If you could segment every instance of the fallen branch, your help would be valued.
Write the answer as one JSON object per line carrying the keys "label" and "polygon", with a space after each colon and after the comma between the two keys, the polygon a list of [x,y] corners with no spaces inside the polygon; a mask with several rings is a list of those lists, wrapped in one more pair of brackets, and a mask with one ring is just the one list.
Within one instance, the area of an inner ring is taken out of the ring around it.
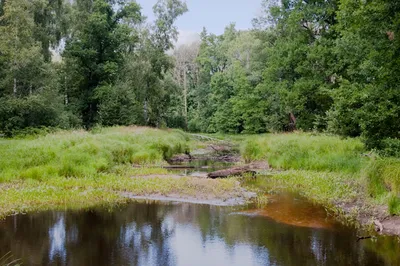
{"label": "fallen branch", "polygon": [[358,238],[357,241],[358,242],[362,240],[370,239],[374,237],[370,236],[363,236],[361,237],[356,237]]}
{"label": "fallen branch", "polygon": [[250,174],[253,176],[255,176],[256,172],[248,169],[249,168],[245,168],[241,167],[243,168],[232,168],[224,170],[216,171],[208,174],[208,177],[213,179],[220,178],[226,178],[232,176],[242,176],[246,174]]}
{"label": "fallen branch", "polygon": [[195,166],[181,165],[171,165],[167,166],[163,166],[162,168],[167,169],[192,169],[196,168]]}

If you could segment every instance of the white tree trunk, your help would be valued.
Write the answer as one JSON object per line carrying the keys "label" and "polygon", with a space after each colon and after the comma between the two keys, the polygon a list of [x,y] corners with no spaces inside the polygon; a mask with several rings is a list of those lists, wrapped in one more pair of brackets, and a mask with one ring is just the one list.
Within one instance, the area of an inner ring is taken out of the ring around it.
{"label": "white tree trunk", "polygon": [[15,97],[17,93],[17,80],[18,79],[14,78],[13,93]]}

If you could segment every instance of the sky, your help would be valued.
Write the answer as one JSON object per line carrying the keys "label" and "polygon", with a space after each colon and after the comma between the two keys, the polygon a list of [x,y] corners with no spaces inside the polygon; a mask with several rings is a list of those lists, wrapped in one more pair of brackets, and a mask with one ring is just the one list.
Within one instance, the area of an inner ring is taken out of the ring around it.
{"label": "sky", "polygon": [[[222,34],[226,26],[232,22],[236,23],[236,28],[239,30],[251,29],[252,25],[251,21],[260,13],[261,5],[261,0],[186,0],[189,10],[189,11],[179,18],[176,23],[180,33],[178,44],[191,43],[199,38],[199,34],[202,30],[204,26],[208,30],[206,31],[217,34]],[[152,11],[152,7],[158,0],[136,0],[142,7],[143,15],[147,16],[151,22],[154,18]]]}

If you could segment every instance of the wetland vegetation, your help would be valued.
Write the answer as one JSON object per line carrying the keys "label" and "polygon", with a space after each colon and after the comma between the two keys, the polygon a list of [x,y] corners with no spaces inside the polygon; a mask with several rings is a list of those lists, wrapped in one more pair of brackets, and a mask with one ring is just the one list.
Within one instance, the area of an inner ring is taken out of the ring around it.
{"label": "wetland vegetation", "polygon": [[[400,5],[398,0],[355,1],[351,0],[260,0],[261,6],[252,29],[240,30],[232,23],[217,35],[204,28],[195,42],[177,46],[179,32],[176,21],[190,10],[187,2],[180,0],[156,0],[150,20],[145,16],[139,0],[0,0],[0,237],[7,239],[7,243],[0,242],[0,264],[13,258],[18,246],[8,228],[43,231],[43,246],[48,254],[39,260],[28,260],[33,265],[60,263],[94,263],[85,261],[71,262],[64,258],[67,247],[60,248],[56,238],[79,243],[74,230],[99,222],[98,230],[109,230],[103,234],[113,248],[121,243],[117,235],[133,241],[138,230],[153,231],[137,225],[155,222],[156,235],[170,225],[159,217],[168,218],[179,224],[183,218],[175,212],[185,212],[200,224],[202,239],[220,237],[226,245],[240,240],[254,248],[240,250],[252,255],[253,263],[267,254],[269,263],[295,264],[300,256],[316,264],[399,264],[397,239],[377,237],[375,233],[400,236],[400,99],[399,95],[400,43]],[[241,218],[225,229],[223,219],[231,220],[228,209],[214,206],[239,206]],[[147,241],[159,241],[155,251],[162,259],[172,248],[163,242],[164,235],[159,238],[152,235]],[[187,202],[179,206],[137,203],[138,199]],[[295,256],[280,253],[282,247],[258,240],[264,236],[282,242]],[[111,220],[111,228],[101,226],[108,218],[102,211],[117,212],[118,208],[126,209]],[[114,258],[122,264],[131,259],[138,265],[146,264],[140,255],[127,258],[122,255]],[[338,234],[326,231],[338,221],[350,225]],[[85,215],[82,225],[76,224],[73,218],[80,213]],[[347,254],[335,258],[329,247]],[[257,226],[256,236],[250,231],[246,221]],[[280,237],[272,230],[260,228],[267,225],[284,234]],[[72,226],[70,238],[65,238],[67,223]],[[355,236],[367,244],[348,243]],[[295,248],[290,242],[299,240],[305,244]],[[48,226],[33,226],[43,220],[49,222]],[[256,252],[261,245],[268,246],[268,251]],[[312,223],[314,214],[325,221]],[[172,266],[176,261],[171,257],[164,257]],[[304,226],[308,215],[313,226]],[[146,220],[140,212],[155,216]],[[98,210],[98,220],[89,218]],[[301,201],[298,213],[295,200]],[[286,216],[295,212],[298,219]],[[216,236],[213,229],[225,232]],[[222,248],[221,252],[228,255],[229,249]],[[265,222],[265,216],[277,223]],[[217,218],[207,219],[221,214],[221,222]],[[132,217],[121,222],[123,215]],[[383,243],[384,248],[377,247],[375,243]],[[139,246],[150,250],[146,243]]]}

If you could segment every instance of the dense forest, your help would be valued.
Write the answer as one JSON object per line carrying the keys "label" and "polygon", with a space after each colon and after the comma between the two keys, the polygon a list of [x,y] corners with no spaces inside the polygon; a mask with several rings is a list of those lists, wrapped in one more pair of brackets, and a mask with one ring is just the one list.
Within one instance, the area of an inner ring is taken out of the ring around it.
{"label": "dense forest", "polygon": [[135,1],[123,0],[0,0],[0,132],[7,136],[38,128],[91,128],[98,125],[141,125],[182,128],[192,132],[261,133],[294,130],[327,132],[350,137],[361,136],[368,148],[381,150],[383,154],[400,156],[400,104],[399,83],[400,54],[400,2],[393,0],[264,0],[262,4],[263,14],[253,20],[254,28],[247,31],[236,30],[234,24],[228,25],[223,35],[216,35],[203,29],[200,42],[174,48],[178,33],[174,21],[189,9],[181,0],[159,0],[153,9],[156,19],[148,22],[142,14],[140,6]]}

